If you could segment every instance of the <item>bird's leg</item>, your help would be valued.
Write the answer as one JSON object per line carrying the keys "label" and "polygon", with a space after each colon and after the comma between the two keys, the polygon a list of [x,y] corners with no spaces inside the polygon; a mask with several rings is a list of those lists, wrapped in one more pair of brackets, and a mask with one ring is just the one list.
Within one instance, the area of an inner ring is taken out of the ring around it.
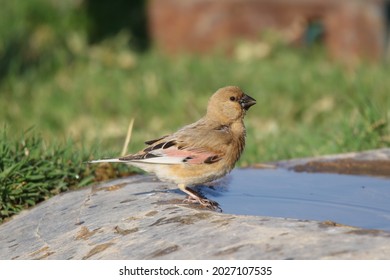
{"label": "bird's leg", "polygon": [[212,200],[210,200],[206,198],[202,195],[194,190],[188,187],[184,184],[179,184],[178,186],[180,190],[181,190],[190,196],[184,201],[192,203],[198,203],[204,206],[213,210],[221,210],[221,209],[218,203]]}

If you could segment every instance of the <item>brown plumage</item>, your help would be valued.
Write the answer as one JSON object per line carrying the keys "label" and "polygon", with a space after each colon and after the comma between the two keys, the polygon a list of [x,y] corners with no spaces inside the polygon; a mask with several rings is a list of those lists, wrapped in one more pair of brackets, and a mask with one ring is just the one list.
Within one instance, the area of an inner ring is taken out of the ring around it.
{"label": "brown plumage", "polygon": [[176,183],[181,190],[189,194],[189,201],[194,201],[211,208],[219,208],[217,203],[206,199],[187,186],[207,183],[222,177],[232,170],[235,164],[241,155],[245,146],[245,128],[243,120],[247,110],[256,103],[255,99],[247,95],[239,88],[235,86],[229,86],[220,89],[212,95],[209,101],[206,115],[195,123],[185,126],[176,132],[157,139],[145,142],[149,146],[137,153],[114,159],[110,159],[91,161],[91,163],[104,162],[123,162],[153,173],[161,180]]}

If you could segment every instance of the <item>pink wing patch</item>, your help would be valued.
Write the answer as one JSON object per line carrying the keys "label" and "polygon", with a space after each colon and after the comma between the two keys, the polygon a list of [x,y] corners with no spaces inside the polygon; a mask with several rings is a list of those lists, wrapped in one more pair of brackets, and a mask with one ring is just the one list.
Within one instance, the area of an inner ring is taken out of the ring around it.
{"label": "pink wing patch", "polygon": [[171,147],[163,151],[163,155],[170,157],[178,157],[183,159],[182,161],[190,164],[213,163],[218,161],[222,158],[217,155],[213,153],[203,151],[194,149],[179,149],[176,147]]}

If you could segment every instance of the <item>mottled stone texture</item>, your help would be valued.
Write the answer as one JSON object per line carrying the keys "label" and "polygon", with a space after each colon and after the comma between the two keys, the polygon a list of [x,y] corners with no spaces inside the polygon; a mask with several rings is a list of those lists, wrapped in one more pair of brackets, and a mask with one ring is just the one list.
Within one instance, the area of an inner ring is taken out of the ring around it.
{"label": "mottled stone texture", "polygon": [[238,39],[258,40],[262,31],[269,29],[279,31],[288,42],[295,43],[302,41],[308,26],[314,22],[320,22],[324,29],[323,39],[326,47],[334,58],[350,61],[362,58],[377,60],[381,58],[384,53],[385,27],[383,15],[383,0],[326,0],[230,0],[150,0],[149,5],[149,26],[152,38],[157,46],[169,53],[186,52],[206,53],[216,49],[230,50]]}

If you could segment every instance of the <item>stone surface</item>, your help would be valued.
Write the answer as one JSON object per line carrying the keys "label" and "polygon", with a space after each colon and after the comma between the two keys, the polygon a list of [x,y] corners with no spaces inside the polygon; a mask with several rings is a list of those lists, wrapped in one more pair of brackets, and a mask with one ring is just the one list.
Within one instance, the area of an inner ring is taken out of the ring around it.
{"label": "stone surface", "polygon": [[383,13],[384,0],[346,0],[342,1],[334,0],[323,1],[319,0],[188,0],[151,0],[148,7],[149,27],[152,39],[156,45],[168,53],[187,52],[205,53],[217,49],[232,49],[237,40],[259,40],[262,32],[266,30],[274,30],[281,33],[286,41],[293,44],[298,44],[305,40],[306,33],[310,26],[319,23],[323,29],[323,40],[326,47],[334,58],[352,62],[361,58],[376,60],[383,58],[385,43],[385,23]]}
{"label": "stone surface", "polygon": [[349,159],[347,160],[362,161],[390,161],[390,148],[382,148],[384,149],[379,149],[366,151],[362,152],[353,152],[333,155],[329,155],[317,157],[311,157],[298,159],[294,159],[281,161],[270,163],[270,165],[281,168],[285,168],[292,169],[298,166],[307,164],[312,162],[325,161],[329,161],[327,162],[333,161],[344,160]]}
{"label": "stone surface", "polygon": [[[193,207],[181,202],[185,196],[172,185],[159,182],[150,176],[138,175],[88,187],[56,196],[29,210],[23,212],[0,226],[0,259],[390,259],[390,233],[376,230],[368,230],[341,225],[330,221],[307,221],[272,217],[231,215]],[[358,157],[375,159],[390,155],[390,149],[354,154]],[[288,166],[293,166],[290,160]]]}

